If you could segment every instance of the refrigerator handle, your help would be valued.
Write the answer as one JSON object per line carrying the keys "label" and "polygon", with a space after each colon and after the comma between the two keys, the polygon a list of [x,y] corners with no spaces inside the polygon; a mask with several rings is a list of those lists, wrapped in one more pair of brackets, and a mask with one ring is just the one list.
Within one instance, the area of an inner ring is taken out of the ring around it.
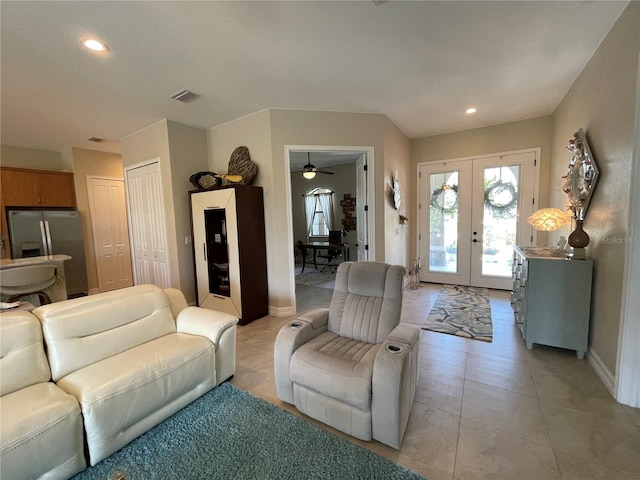
{"label": "refrigerator handle", "polygon": [[51,234],[48,221],[45,221],[46,238],[47,242],[47,255],[53,255],[52,246]]}
{"label": "refrigerator handle", "polygon": [[41,233],[41,237],[43,248],[43,255],[48,255],[47,244],[47,235],[45,229],[45,222],[43,221],[39,221],[40,229]]}

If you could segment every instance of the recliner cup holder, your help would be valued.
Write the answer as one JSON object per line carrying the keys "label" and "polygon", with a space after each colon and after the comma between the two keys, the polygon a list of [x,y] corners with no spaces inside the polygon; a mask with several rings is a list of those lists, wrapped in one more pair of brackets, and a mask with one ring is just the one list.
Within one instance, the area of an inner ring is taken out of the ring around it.
{"label": "recliner cup holder", "polygon": [[393,354],[398,354],[403,352],[404,351],[404,347],[399,345],[391,344],[387,344],[385,348],[389,352]]}
{"label": "recliner cup holder", "polygon": [[299,328],[303,326],[303,323],[299,321],[293,321],[295,322],[291,322],[289,326],[293,329]]}

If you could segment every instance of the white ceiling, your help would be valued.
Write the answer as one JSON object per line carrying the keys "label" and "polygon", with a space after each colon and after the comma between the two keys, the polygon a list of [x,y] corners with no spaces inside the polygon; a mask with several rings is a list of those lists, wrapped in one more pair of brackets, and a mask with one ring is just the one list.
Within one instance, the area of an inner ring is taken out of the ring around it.
{"label": "white ceiling", "polygon": [[[412,139],[551,114],[581,71],[628,2],[511,1],[507,2],[372,2],[243,2],[131,1],[51,2],[1,1],[1,131],[3,144],[59,151],[72,146],[119,153],[119,140],[164,118],[206,129],[267,108],[283,108],[378,113],[384,114]],[[80,48],[79,38],[93,34],[108,43],[111,52],[105,57],[95,57]],[[202,96],[185,105],[168,97],[184,87]],[[473,104],[479,113],[465,116],[464,110]],[[106,138],[104,143],[88,142],[89,137]]]}

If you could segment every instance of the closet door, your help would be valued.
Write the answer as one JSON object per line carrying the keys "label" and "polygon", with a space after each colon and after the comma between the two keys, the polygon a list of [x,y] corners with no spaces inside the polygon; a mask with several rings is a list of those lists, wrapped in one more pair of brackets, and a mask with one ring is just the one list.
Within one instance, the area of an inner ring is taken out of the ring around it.
{"label": "closet door", "polygon": [[134,279],[136,284],[150,283],[163,288],[170,287],[170,273],[167,252],[165,213],[161,179],[159,161],[153,161],[144,165],[131,167],[126,170],[127,197],[130,222],[131,239],[133,254]]}
{"label": "closet door", "polygon": [[126,194],[123,180],[98,177],[87,177],[92,229],[95,252],[99,291],[104,292],[133,285],[129,236],[127,227]]}

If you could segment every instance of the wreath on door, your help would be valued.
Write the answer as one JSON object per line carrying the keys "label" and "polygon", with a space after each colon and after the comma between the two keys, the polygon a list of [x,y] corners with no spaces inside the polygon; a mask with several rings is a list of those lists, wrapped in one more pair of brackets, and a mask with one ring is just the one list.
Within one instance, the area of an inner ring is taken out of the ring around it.
{"label": "wreath on door", "polygon": [[491,212],[494,218],[509,218],[514,216],[517,205],[517,194],[516,189],[513,183],[497,180],[491,184],[485,189],[484,198],[485,208]]}
{"label": "wreath on door", "polygon": [[458,206],[458,185],[450,185],[444,184],[443,186],[433,191],[431,197],[430,203],[431,207],[445,215],[452,216],[456,213]]}

